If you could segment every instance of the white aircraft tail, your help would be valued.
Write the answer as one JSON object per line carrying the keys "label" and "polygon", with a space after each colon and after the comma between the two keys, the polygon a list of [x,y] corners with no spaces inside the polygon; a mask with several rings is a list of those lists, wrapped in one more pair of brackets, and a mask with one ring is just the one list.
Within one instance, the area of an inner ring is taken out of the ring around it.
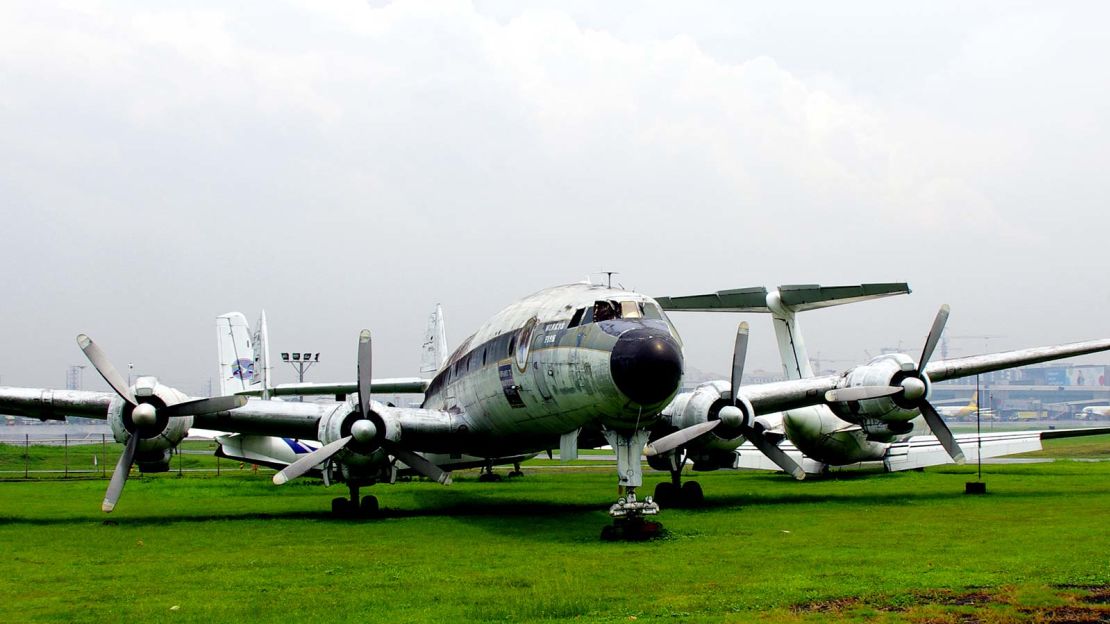
{"label": "white aircraft tail", "polygon": [[244,315],[238,312],[231,312],[217,317],[216,321],[219,373],[219,389],[221,397],[249,390],[267,389],[270,369],[265,312],[263,312],[253,333]]}
{"label": "white aircraft tail", "polygon": [[666,311],[677,311],[759,312],[772,314],[784,372],[788,379],[800,379],[814,376],[807,350],[796,319],[797,312],[910,293],[906,283],[878,283],[847,286],[825,287],[817,285],[794,285],[782,286],[770,291],[763,287],[727,290],[709,294],[679,297],[661,297],[656,300]]}
{"label": "white aircraft tail", "polygon": [[422,359],[420,373],[437,372],[442,366],[449,355],[448,350],[442,306],[438,304],[429,318],[426,334],[422,347]]}

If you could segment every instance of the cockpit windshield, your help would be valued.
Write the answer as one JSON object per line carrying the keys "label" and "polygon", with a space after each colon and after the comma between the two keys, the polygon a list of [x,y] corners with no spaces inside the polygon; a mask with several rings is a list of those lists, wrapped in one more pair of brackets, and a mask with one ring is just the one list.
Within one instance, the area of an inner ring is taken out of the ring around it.
{"label": "cockpit windshield", "polygon": [[654,303],[633,301],[598,300],[591,306],[576,310],[568,324],[568,328],[591,323],[619,319],[666,320],[658,306]]}

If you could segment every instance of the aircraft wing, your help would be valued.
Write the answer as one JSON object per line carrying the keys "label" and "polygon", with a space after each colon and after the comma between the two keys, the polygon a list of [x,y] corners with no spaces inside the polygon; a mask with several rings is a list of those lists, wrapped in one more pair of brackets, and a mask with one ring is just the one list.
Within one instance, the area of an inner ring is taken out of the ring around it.
{"label": "aircraft wing", "polygon": [[[1076,429],[1035,431],[1016,431],[981,434],[959,434],[954,437],[963,450],[969,464],[981,458],[990,458],[1042,450],[1042,440],[1047,439],[1109,434],[1110,428]],[[882,462],[887,471],[899,471],[954,463],[949,455],[933,435],[923,435],[910,437],[905,441],[891,444]]]}
{"label": "aircraft wing", "polygon": [[[340,383],[297,383],[281,384],[274,386],[269,389],[270,396],[314,395],[345,395],[357,393],[357,382],[342,382]],[[371,381],[371,391],[375,393],[391,394],[408,393],[423,394],[432,380],[422,378],[412,377],[410,378],[396,378],[376,379]],[[248,396],[261,396],[261,390],[255,389],[235,393]]]}
{"label": "aircraft wing", "polygon": [[1034,348],[930,362],[924,370],[932,382],[941,381],[989,372],[1093,353],[1110,349],[1110,339],[1105,339],[1072,343],[1064,345]]}
{"label": "aircraft wing", "polygon": [[109,392],[98,392],[71,390],[57,390],[37,388],[0,387],[0,413],[11,415],[31,417],[43,420],[65,420],[65,416],[76,416],[90,418],[106,418],[108,409],[116,394]]}

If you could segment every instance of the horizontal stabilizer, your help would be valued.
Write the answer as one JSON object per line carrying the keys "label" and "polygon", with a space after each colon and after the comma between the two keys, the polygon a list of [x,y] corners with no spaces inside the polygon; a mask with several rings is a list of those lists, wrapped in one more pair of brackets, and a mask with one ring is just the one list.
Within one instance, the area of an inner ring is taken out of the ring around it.
{"label": "horizontal stabilizer", "polygon": [[[874,283],[846,286],[792,285],[779,286],[777,290],[781,302],[795,311],[803,311],[910,293],[910,289],[906,283]],[[767,302],[769,292],[764,286],[720,291],[708,294],[673,297],[660,297],[655,299],[664,310],[675,311],[756,312],[768,313],[772,311]]]}

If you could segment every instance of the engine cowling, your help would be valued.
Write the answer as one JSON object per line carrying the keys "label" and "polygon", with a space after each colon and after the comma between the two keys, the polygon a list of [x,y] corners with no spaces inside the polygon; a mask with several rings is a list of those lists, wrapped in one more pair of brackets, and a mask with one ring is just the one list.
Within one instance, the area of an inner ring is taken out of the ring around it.
{"label": "engine cowling", "polygon": [[192,416],[172,417],[156,414],[151,422],[143,422],[143,405],[152,405],[155,409],[188,401],[188,396],[174,388],[161,384],[153,377],[140,377],[130,389],[141,405],[133,409],[128,403],[118,396],[113,399],[109,407],[107,419],[116,442],[126,444],[133,435],[140,435],[135,460],[142,472],[164,472],[168,470],[172,456],[172,450],[186,438],[193,423]]}
{"label": "engine cowling", "polygon": [[[730,385],[727,381],[719,380],[701,384],[691,392],[680,393],[662,413],[664,417],[675,430],[718,419],[722,408],[729,406],[731,402],[726,398],[730,392]],[[724,450],[731,451],[744,442],[744,438],[737,427],[730,427],[723,422],[718,426],[695,441],[697,449]]]}
{"label": "engine cowling", "polygon": [[[387,439],[395,441],[400,439],[400,427],[388,413],[382,414],[381,405],[371,402],[372,409],[368,419],[373,428],[373,436],[367,440],[354,439],[332,457],[331,464],[334,475],[348,481],[355,480],[367,483],[393,480],[395,475],[389,455],[383,448],[382,442]],[[318,438],[323,446],[352,435],[354,429],[367,426],[360,415],[357,398],[353,397],[337,405],[335,409],[321,419],[318,428]]]}
{"label": "engine cowling", "polygon": [[868,386],[900,387],[900,391],[890,396],[847,402],[832,402],[827,405],[839,417],[852,423],[860,423],[870,420],[877,420],[885,422],[905,422],[921,415],[916,406],[919,399],[928,396],[931,386],[928,376],[919,370],[915,361],[904,353],[881,355],[865,365],[854,368],[846,373],[841,388]]}

